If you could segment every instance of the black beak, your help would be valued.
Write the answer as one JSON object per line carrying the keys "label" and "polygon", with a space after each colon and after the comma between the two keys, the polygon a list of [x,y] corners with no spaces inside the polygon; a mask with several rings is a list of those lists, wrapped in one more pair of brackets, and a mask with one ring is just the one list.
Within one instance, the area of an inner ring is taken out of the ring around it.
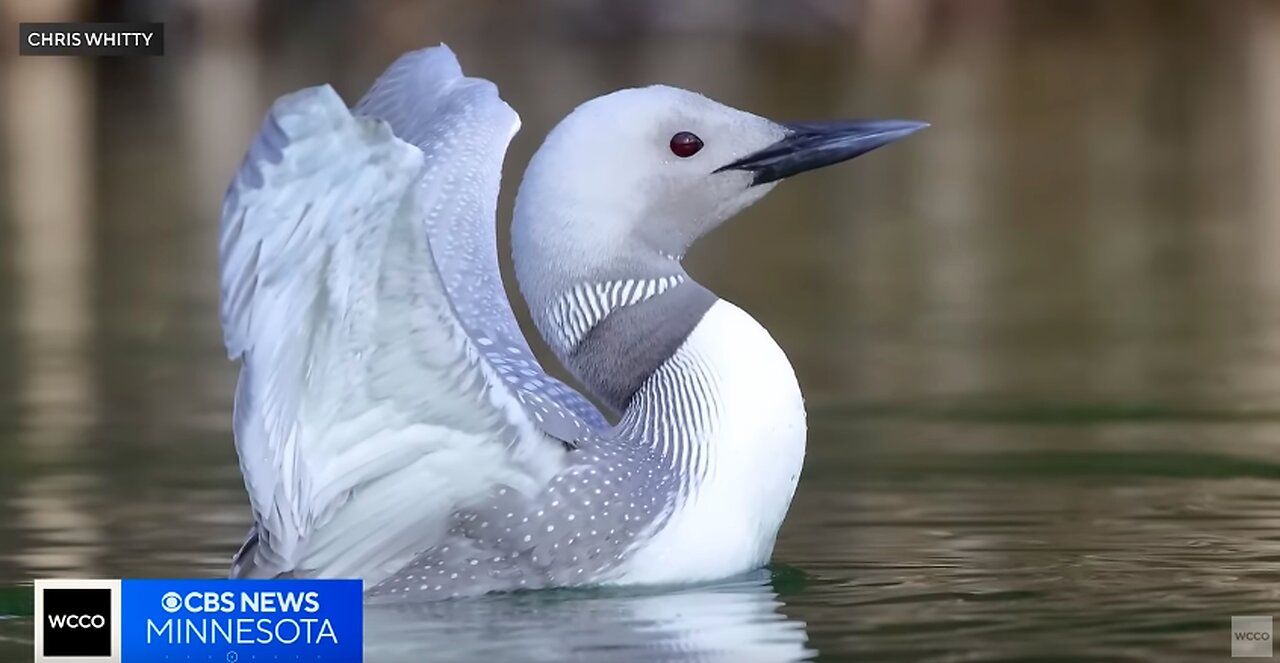
{"label": "black beak", "polygon": [[787,124],[788,133],[779,141],[757,152],[748,155],[715,171],[744,170],[754,173],[753,185],[765,184],[806,171],[849,160],[927,127],[928,123],[899,120],[869,120]]}

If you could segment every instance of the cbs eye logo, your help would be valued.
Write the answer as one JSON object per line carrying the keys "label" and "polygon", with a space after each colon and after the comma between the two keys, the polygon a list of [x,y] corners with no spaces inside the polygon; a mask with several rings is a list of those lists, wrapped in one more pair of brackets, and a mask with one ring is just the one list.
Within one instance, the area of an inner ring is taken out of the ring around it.
{"label": "cbs eye logo", "polygon": [[117,660],[115,656],[117,624],[118,617],[115,613],[115,593],[119,589],[91,581],[79,581],[80,586],[70,586],[74,581],[38,582],[37,588],[36,660],[52,662],[92,661],[96,660],[109,661]]}
{"label": "cbs eye logo", "polygon": [[175,592],[171,591],[166,593],[162,596],[161,603],[162,608],[167,612],[172,613],[178,611],[182,606],[182,596]]}

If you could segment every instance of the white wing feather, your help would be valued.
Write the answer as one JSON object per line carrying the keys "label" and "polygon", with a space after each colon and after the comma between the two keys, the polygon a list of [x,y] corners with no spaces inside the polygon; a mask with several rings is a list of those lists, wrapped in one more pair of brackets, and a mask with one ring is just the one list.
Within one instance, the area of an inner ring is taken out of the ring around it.
{"label": "white wing feather", "polygon": [[[356,108],[356,113],[385,120],[399,138],[420,148],[426,156],[420,185],[427,203],[422,220],[437,267],[460,323],[489,363],[497,369],[518,400],[544,431],[571,445],[586,433],[608,427],[598,410],[580,394],[546,374],[533,355],[517,323],[502,284],[497,258],[495,212],[503,150],[520,125],[513,111],[498,99],[496,87],[487,80],[465,77],[452,52],[443,46],[405,54],[383,74]],[[479,135],[486,145],[503,145],[497,154],[474,148]]]}
{"label": "white wing feather", "polygon": [[435,128],[441,138],[428,151],[399,139],[385,121],[353,115],[328,85],[284,96],[273,106],[226,196],[221,228],[222,320],[228,355],[243,362],[235,403],[235,441],[255,517],[255,535],[237,566],[239,575],[359,576],[374,583],[444,536],[454,510],[502,485],[533,492],[562,466],[566,449],[534,422],[528,399],[469,335],[490,334],[486,321],[469,323],[444,283],[451,277],[431,253],[437,239],[423,224],[447,216],[466,226],[492,228],[498,177],[506,148],[519,122],[488,82],[462,78],[452,54],[443,48],[420,52],[392,67],[414,67],[430,94],[400,97],[397,111]]}

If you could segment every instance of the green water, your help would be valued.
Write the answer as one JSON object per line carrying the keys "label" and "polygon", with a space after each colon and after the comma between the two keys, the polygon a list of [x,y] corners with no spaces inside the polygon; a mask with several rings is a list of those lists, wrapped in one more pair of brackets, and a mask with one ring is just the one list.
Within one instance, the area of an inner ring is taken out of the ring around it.
{"label": "green water", "polygon": [[1086,3],[1068,13],[993,1],[978,19],[959,11],[932,17],[909,44],[832,31],[596,33],[580,38],[518,12],[406,10],[390,19],[371,10],[358,31],[305,20],[262,52],[235,40],[175,51],[162,62],[5,61],[0,195],[0,661],[30,659],[30,581],[37,577],[220,576],[249,525],[229,430],[234,368],[223,359],[216,310],[216,217],[221,191],[271,97],[325,79],[352,97],[396,52],[446,38],[471,70],[496,80],[526,123],[508,162],[505,201],[539,135],[581,99],[621,86],[660,81],[696,88],[732,104],[783,119],[867,115],[927,119],[933,129],[856,162],[787,183],[693,252],[689,271],[761,320],[791,357],[808,399],[810,430],[807,466],[769,572],[715,586],[638,593],[558,592],[369,612],[369,660],[860,660],[883,661],[1213,660],[1228,658],[1230,616],[1280,614],[1280,48],[1280,17],[1273,2]]}

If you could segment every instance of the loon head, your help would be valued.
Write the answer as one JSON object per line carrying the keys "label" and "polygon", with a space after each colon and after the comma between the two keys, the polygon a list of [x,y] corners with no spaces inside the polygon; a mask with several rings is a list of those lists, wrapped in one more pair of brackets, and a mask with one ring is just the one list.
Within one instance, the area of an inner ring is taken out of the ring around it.
{"label": "loon head", "polygon": [[520,241],[562,231],[577,247],[592,246],[622,251],[650,251],[669,256],[681,256],[693,242],[766,194],[779,180],[805,171],[851,159],[925,127],[925,123],[890,120],[784,124],[724,105],[693,92],[664,85],[618,91],[583,103],[553,129],[531,161],[517,197],[515,222]]}
{"label": "loon head", "polygon": [[[563,361],[578,372],[572,355],[584,329],[563,329],[574,316],[553,314],[557,306],[575,287],[602,288],[633,282],[656,285],[643,292],[657,292],[685,278],[679,260],[695,241],[767,194],[782,178],[853,158],[926,127],[924,123],[892,120],[784,124],[724,105],[693,92],[662,85],[618,91],[581,104],[555,127],[532,158],[518,192],[511,238],[517,279],[540,331]],[[576,318],[591,326],[609,314],[594,315],[610,302],[580,302],[587,310]]]}

